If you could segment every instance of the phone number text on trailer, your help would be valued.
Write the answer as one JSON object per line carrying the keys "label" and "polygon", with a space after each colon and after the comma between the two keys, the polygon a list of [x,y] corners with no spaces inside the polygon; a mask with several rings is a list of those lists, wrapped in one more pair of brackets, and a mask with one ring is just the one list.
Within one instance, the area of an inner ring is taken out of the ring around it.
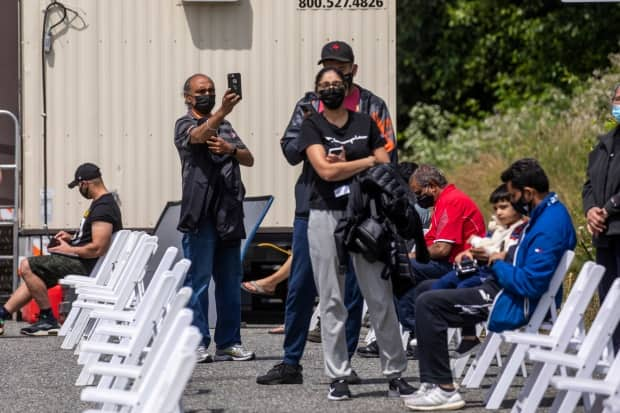
{"label": "phone number text on trailer", "polygon": [[376,9],[383,8],[386,0],[298,0],[298,9]]}

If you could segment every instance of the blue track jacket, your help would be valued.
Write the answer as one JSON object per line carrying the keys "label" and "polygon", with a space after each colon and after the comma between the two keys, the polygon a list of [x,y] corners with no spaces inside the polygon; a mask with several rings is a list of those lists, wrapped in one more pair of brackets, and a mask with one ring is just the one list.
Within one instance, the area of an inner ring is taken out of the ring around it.
{"label": "blue track jacket", "polygon": [[[555,193],[549,193],[539,205],[532,211],[529,223],[525,230],[514,257],[513,264],[502,261],[494,261],[492,268],[498,283],[503,289],[497,296],[489,318],[488,326],[491,331],[498,332],[519,327],[528,322],[532,311],[536,306],[540,298],[546,291],[557,266],[565,251],[574,249],[576,245],[576,233],[570,216],[567,209],[559,200]],[[506,313],[511,311],[515,312],[514,318]]]}

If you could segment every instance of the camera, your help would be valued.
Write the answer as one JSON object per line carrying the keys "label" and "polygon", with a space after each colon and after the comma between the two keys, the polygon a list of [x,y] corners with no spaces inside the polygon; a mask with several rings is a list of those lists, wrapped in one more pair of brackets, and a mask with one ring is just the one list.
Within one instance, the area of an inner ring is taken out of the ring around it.
{"label": "camera", "polygon": [[476,273],[478,269],[477,261],[466,258],[463,258],[459,264],[455,264],[455,269],[457,277],[461,279],[465,279],[468,278]]}

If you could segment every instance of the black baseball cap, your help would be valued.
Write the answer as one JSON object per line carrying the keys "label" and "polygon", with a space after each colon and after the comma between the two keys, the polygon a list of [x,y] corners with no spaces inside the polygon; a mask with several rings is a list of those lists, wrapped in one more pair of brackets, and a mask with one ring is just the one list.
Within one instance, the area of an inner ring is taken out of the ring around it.
{"label": "black baseball cap", "polygon": [[99,167],[92,163],[85,163],[77,167],[75,173],[74,180],[68,184],[68,188],[73,188],[79,184],[79,182],[94,179],[101,177],[101,173]]}
{"label": "black baseball cap", "polygon": [[326,60],[334,60],[342,62],[354,62],[354,56],[352,48],[346,43],[342,41],[333,41],[328,43],[323,46],[321,54],[321,58],[317,64],[322,64]]}

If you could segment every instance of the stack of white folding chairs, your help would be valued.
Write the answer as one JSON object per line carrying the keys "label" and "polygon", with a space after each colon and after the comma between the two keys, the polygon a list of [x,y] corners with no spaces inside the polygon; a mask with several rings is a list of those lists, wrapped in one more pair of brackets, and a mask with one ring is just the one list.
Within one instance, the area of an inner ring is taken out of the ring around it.
{"label": "stack of white folding chairs", "polygon": [[[526,381],[512,409],[513,412],[536,412],[548,388],[553,385],[557,390],[551,412],[571,412],[582,397],[585,411],[620,412],[620,357],[614,357],[611,336],[620,320],[620,278],[614,282],[590,327],[586,332],[584,315],[605,272],[605,268],[592,262],[585,262],[559,314],[555,306],[555,297],[573,258],[574,254],[568,250],[561,261],[551,281],[548,291],[543,295],[530,320],[529,324],[520,331],[510,331],[499,334],[489,333],[465,377],[461,385],[478,388],[502,343],[509,344],[510,350],[502,364],[502,370],[487,394],[485,402],[488,409],[499,409],[519,369],[523,371]],[[525,360],[532,362],[529,374],[525,375]],[[539,330],[548,330],[545,335]],[[546,319],[550,314],[551,320]]]}
{"label": "stack of white folding chairs", "polygon": [[196,350],[202,335],[191,325],[192,311],[185,308],[192,294],[191,288],[182,287],[191,263],[186,258],[174,263],[178,251],[175,247],[168,248],[162,257],[148,286],[144,288],[143,281],[148,261],[157,248],[157,238],[141,232],[118,231],[106,256],[101,258],[91,276],[68,276],[60,283],[76,288],[77,297],[59,334],[65,336],[62,348],[75,350],[82,369],[75,385],[90,385],[82,391],[81,400],[98,404],[98,409],[87,411],[159,412],[179,412],[182,393],[193,371],[196,361]]}

